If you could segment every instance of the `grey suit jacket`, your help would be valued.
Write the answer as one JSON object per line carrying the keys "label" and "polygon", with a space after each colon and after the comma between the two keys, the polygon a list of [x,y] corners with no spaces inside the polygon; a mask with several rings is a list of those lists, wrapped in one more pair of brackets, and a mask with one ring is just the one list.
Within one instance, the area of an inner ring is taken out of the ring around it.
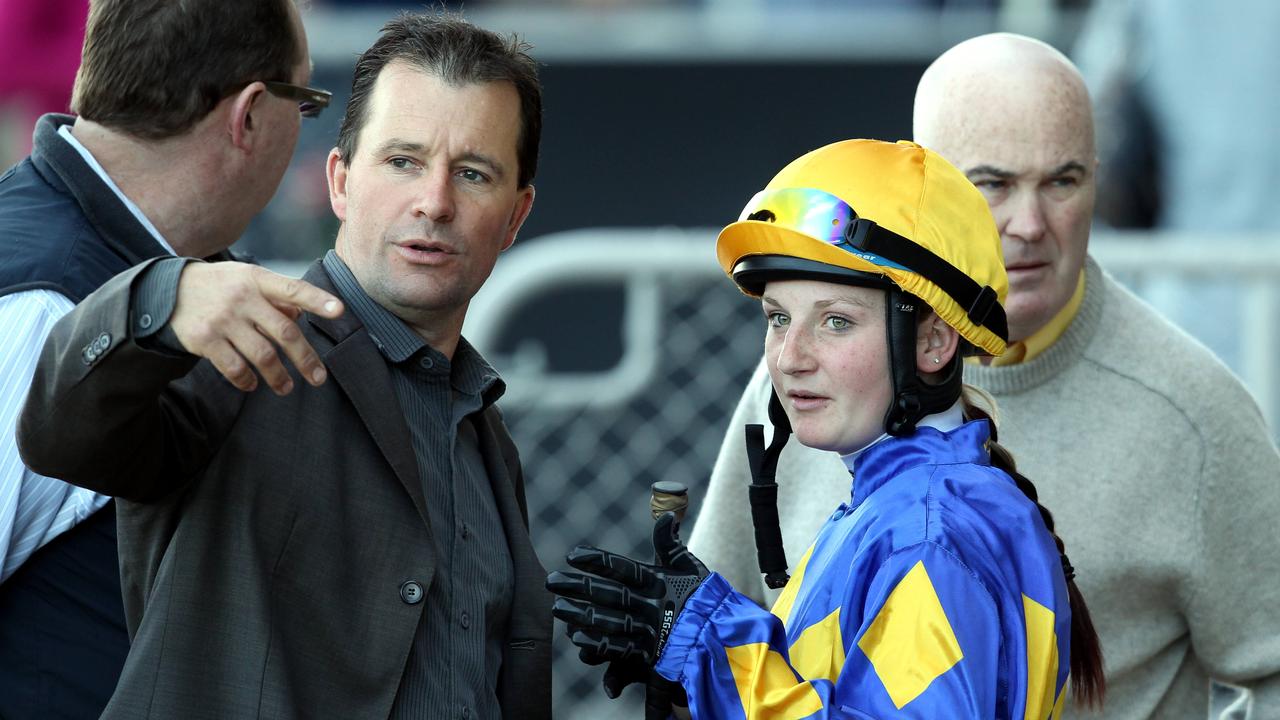
{"label": "grey suit jacket", "polygon": [[[262,384],[254,393],[240,393],[207,362],[146,351],[132,340],[128,291],[148,262],[112,279],[58,323],[44,349],[19,427],[19,444],[25,462],[36,471],[118,497],[121,576],[132,646],[122,677],[103,718],[387,718],[423,611],[422,595],[400,592],[407,582],[429,587],[436,565],[436,549],[410,438],[382,356],[352,312],[334,321],[308,315],[299,324],[331,373],[328,382],[316,389],[295,376],[293,393],[279,398]],[[515,566],[514,600],[498,693],[505,718],[550,718],[551,620],[544,572],[530,544],[519,459],[496,407],[472,416]],[[305,279],[334,293],[329,277],[317,262]]]}

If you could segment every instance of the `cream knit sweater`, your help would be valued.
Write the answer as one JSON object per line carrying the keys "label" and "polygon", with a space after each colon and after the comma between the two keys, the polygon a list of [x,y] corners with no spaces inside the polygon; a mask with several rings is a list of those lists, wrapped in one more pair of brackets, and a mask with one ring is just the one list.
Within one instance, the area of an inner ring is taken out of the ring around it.
{"label": "cream knit sweater", "polygon": [[[1280,458],[1255,404],[1236,378],[1205,349],[1118,285],[1090,259],[1086,267],[1086,295],[1076,318],[1058,342],[1031,362],[1003,368],[965,366],[965,379],[996,396],[1002,417],[1000,436],[1054,515],[1103,644],[1109,687],[1105,712],[1097,716],[1068,709],[1066,717],[1203,719],[1210,716],[1209,677],[1248,688],[1253,713],[1230,718],[1280,719]],[[704,499],[692,498],[696,517],[690,544],[695,554],[746,594],[771,602],[757,569],[746,488],[749,483],[742,429],[747,422],[767,422],[768,379],[762,364],[752,379],[733,418]],[[805,448],[792,439],[779,462],[779,507],[789,562],[798,559],[833,508],[850,497],[850,478],[837,455]]]}

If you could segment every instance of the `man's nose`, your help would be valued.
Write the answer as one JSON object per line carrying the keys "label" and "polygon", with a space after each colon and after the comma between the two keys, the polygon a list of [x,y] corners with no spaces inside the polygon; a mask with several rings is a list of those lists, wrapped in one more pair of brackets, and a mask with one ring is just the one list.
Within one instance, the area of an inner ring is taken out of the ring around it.
{"label": "man's nose", "polygon": [[414,212],[422,215],[433,222],[450,222],[456,210],[452,177],[448,172],[434,170],[425,174],[416,187],[417,193],[414,206]]}
{"label": "man's nose", "polygon": [[1008,213],[1002,231],[1002,235],[1018,239],[1025,242],[1036,242],[1044,236],[1047,227],[1043,206],[1043,200],[1037,192],[1026,191],[1017,193],[1004,204],[1003,210]]}

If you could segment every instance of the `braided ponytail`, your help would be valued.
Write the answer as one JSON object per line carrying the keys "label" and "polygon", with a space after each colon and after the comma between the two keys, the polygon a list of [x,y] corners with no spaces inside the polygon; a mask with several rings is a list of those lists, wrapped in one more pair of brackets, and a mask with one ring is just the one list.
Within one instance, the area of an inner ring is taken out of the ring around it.
{"label": "braided ponytail", "polygon": [[988,394],[978,388],[966,384],[962,391],[963,412],[967,419],[986,419],[991,429],[989,448],[992,465],[1007,473],[1026,497],[1035,504],[1059,552],[1065,576],[1071,613],[1070,670],[1073,697],[1078,703],[1090,707],[1100,707],[1105,697],[1105,679],[1103,673],[1103,658],[1098,637],[1085,601],[1074,580],[1074,570],[1068,561],[1063,542],[1056,532],[1053,516],[1047,508],[1039,502],[1037,490],[1032,482],[1018,471],[1012,454],[996,441],[998,416],[995,400]]}

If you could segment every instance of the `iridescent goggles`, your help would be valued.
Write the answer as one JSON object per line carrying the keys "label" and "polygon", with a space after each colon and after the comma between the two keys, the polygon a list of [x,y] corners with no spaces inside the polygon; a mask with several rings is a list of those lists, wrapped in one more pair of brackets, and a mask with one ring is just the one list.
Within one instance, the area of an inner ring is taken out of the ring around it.
{"label": "iridescent goggles", "polygon": [[781,188],[761,191],[750,200],[740,216],[738,221],[756,221],[777,224],[842,249],[879,268],[890,268],[915,274],[931,282],[955,301],[975,325],[984,325],[1006,340],[1008,336],[1006,318],[995,291],[989,286],[983,286],[926,247],[878,225],[870,219],[860,218],[850,205],[831,193],[809,188]]}
{"label": "iridescent goggles", "polygon": [[[820,190],[807,188],[783,188],[758,192],[750,200],[740,216],[739,221],[751,220],[774,223],[843,249],[875,265],[911,271],[908,267],[868,250],[865,246],[867,236],[873,228],[882,233],[890,233],[871,221],[860,218],[851,206],[836,196]],[[911,242],[894,235],[904,242]]]}

